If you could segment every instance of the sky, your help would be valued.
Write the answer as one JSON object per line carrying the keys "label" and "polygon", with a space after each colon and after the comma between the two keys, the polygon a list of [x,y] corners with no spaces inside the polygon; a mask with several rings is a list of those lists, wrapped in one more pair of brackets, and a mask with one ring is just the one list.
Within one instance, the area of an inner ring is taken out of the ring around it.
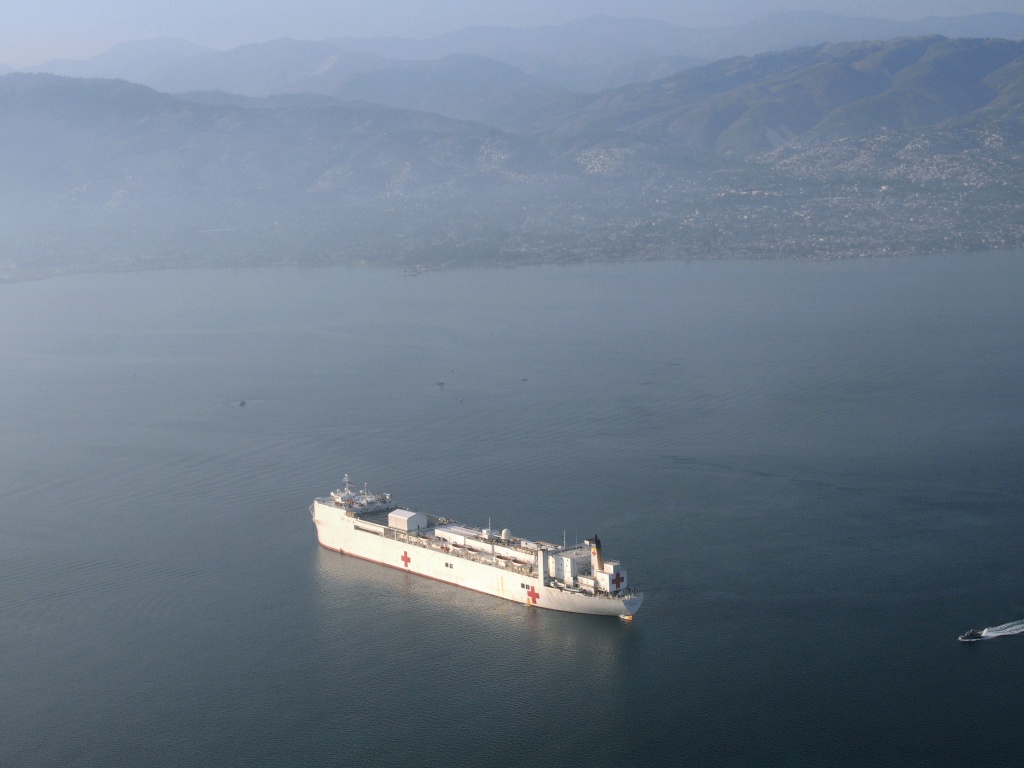
{"label": "sky", "polygon": [[427,37],[470,26],[489,25],[532,27],[561,23],[598,14],[663,19],[684,27],[707,27],[743,23],[777,11],[807,10],[904,20],[931,16],[950,16],[992,11],[1024,12],[1024,0],[857,0],[650,0],[390,0],[132,0],[4,0],[3,22],[0,26],[0,62],[13,66],[31,66],[56,58],[89,58],[121,42],[158,37],[174,37],[221,49],[283,37],[303,39],[379,36]]}

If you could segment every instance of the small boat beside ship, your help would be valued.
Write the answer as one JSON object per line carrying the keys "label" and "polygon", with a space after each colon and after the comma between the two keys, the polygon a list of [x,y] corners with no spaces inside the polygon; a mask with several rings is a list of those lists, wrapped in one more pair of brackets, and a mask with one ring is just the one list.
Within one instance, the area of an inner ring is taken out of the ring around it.
{"label": "small boat beside ship", "polygon": [[354,489],[346,474],[341,488],[324,497],[315,499],[309,508],[322,547],[411,573],[527,605],[568,612],[617,616],[630,621],[642,603],[644,594],[629,587],[628,574],[619,561],[604,558],[601,540],[595,535],[581,546],[568,547],[514,536],[507,528],[500,531],[463,525],[453,520],[399,507],[389,494]]}

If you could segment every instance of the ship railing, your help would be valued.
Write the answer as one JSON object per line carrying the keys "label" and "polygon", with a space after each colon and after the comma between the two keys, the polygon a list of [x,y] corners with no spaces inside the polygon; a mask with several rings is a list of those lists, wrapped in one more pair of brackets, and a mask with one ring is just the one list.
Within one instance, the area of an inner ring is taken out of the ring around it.
{"label": "ship railing", "polygon": [[633,597],[643,597],[643,592],[634,588],[630,587],[625,588],[615,593],[611,593],[603,591],[593,591],[579,587],[570,587],[558,581],[555,581],[547,586],[561,590],[560,591],[607,599],[627,599]]}
{"label": "ship railing", "polygon": [[632,587],[624,588],[611,596],[618,598],[639,596],[643,597],[643,592],[639,590]]}
{"label": "ship railing", "polygon": [[420,536],[413,532],[400,531],[386,526],[381,526],[381,535],[389,539],[406,542],[411,545],[443,553],[449,556],[455,557],[501,568],[506,571],[528,576],[534,574],[537,568],[521,564],[513,564],[505,560],[506,566],[497,566],[498,560],[488,553],[475,550],[469,548],[452,546],[447,540],[429,536]]}
{"label": "ship railing", "polygon": [[614,593],[603,591],[595,592],[596,596],[605,598],[616,599],[622,599],[637,596],[643,596],[642,592],[631,587],[627,587]]}
{"label": "ship railing", "polygon": [[[466,548],[450,547],[444,554],[499,568],[506,571],[528,576],[532,574],[534,570],[526,566],[513,564],[508,561],[500,561],[487,553]],[[440,551],[444,551],[442,547],[438,546],[432,548]],[[504,562],[504,565],[498,565],[499,562]]]}
{"label": "ship railing", "polygon": [[[406,532],[366,520],[362,521],[367,525],[372,526],[373,530],[366,528],[358,528],[368,533],[375,533],[391,540],[406,542],[410,545],[445,553],[447,555],[501,568],[506,571],[528,576],[536,574],[536,567],[507,560],[502,561],[488,553],[465,547],[452,546],[447,540],[431,536],[423,536],[414,531]],[[503,566],[497,563],[504,562]]]}

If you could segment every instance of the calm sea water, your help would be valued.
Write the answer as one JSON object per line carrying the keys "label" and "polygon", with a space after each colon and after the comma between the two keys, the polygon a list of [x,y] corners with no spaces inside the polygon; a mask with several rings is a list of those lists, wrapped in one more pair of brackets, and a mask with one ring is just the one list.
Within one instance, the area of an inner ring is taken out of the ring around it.
{"label": "calm sea water", "polygon": [[[1020,693],[1024,635],[962,646],[956,634],[1024,617],[1024,252],[845,263],[680,263],[401,274],[354,269],[165,272],[73,277],[0,287],[0,762],[4,766],[219,765],[574,766],[670,764],[832,766],[1013,764],[1024,750]],[[636,622],[547,613],[457,589],[321,550],[307,508],[312,498],[339,485],[344,472],[417,508],[548,540],[600,534],[610,556],[622,559],[647,598]]]}

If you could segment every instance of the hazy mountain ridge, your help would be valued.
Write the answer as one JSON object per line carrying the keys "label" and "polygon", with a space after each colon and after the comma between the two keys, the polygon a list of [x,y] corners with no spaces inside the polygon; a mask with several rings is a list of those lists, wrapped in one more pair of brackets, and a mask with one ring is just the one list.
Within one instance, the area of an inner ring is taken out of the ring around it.
{"label": "hazy mountain ridge", "polygon": [[938,35],[949,37],[986,37],[1016,39],[1024,38],[1024,15],[1008,13],[984,13],[953,17],[931,17],[908,21],[896,21],[882,18],[849,16],[815,11],[793,11],[769,15],[743,24],[706,30],[693,30],[692,55],[715,59],[737,56],[750,56],[758,53],[773,52],[828,43],[882,41],[908,37],[922,37]]}
{"label": "hazy mountain ridge", "polygon": [[832,44],[748,58],[724,60],[652,83],[626,87],[596,95],[569,121],[559,114],[538,119],[530,128],[554,131],[561,135],[585,136],[614,131],[629,134],[646,141],[669,142],[691,152],[746,155],[771,149],[808,134],[821,141],[875,131],[914,129],[961,117],[1002,99],[1011,104],[1018,103],[1019,73],[1024,63],[1024,44],[1003,40],[955,40],[935,37],[860,44]]}
{"label": "hazy mountain ridge", "polygon": [[[828,45],[722,61],[663,80],[590,95],[552,93],[514,118],[533,132],[517,133],[425,112],[299,93],[260,98],[210,92],[172,96],[126,82],[15,74],[0,77],[0,172],[9,183],[0,191],[0,273],[25,277],[68,270],[267,263],[514,263],[651,258],[834,258],[952,248],[1021,247],[1024,233],[1024,42],[925,38],[876,43]],[[496,74],[535,87],[537,82],[499,64]],[[495,72],[478,71],[482,100]],[[407,87],[414,96],[423,82],[417,69]]]}
{"label": "hazy mountain ridge", "polygon": [[162,39],[124,43],[88,60],[54,61],[25,70],[83,77],[104,77],[124,79],[167,91],[222,90],[254,95],[296,90],[299,84],[320,74],[339,76],[422,66],[451,55],[470,55],[492,59],[518,69],[553,88],[592,92],[671,75],[712,60],[821,44],[940,34],[951,37],[1024,37],[1024,14],[983,14],[902,22],[810,12],[771,14],[748,24],[704,29],[685,28],[650,19],[594,17],[565,24],[531,29],[470,28],[422,40],[399,38],[332,38],[320,41],[277,40],[243,46],[229,51],[214,51],[180,40]]}
{"label": "hazy mountain ridge", "polygon": [[688,31],[665,22],[643,19],[596,16],[566,24],[528,29],[515,29],[504,27],[479,27],[460,30],[424,40],[392,38],[380,39],[335,38],[331,42],[344,49],[378,53],[389,58],[410,60],[439,58],[453,54],[470,54],[491,58],[518,68],[553,85],[574,90],[592,90],[600,88],[608,78],[638,63],[675,56],[688,57],[680,62],[684,65],[702,63],[700,58],[688,53],[692,38]]}
{"label": "hazy mountain ridge", "polygon": [[[567,170],[580,176],[579,171],[530,140],[504,134],[487,126],[369,104],[309,104],[310,96],[279,97],[250,106],[222,103],[239,97],[177,98],[122,81],[73,79],[44,75],[11,74],[0,79],[0,174],[11,182],[1,193],[7,272],[59,270],[69,263],[80,269],[99,263],[185,263],[272,259],[295,252],[299,260],[382,256],[366,251],[368,241],[400,258],[408,247],[427,248],[431,230],[444,234],[446,223],[422,204],[432,198],[455,201],[464,209],[484,200],[495,201]],[[421,199],[389,214],[389,200]],[[521,200],[527,206],[536,196],[536,189]]]}
{"label": "hazy mountain ridge", "polygon": [[334,72],[353,73],[384,70],[393,67],[394,63],[372,54],[350,53],[325,42],[279,39],[271,41],[243,46],[225,52],[213,51],[169,62],[138,82],[165,92],[177,92],[201,90],[218,90],[253,96],[264,96],[299,90],[296,85],[321,75]]}
{"label": "hazy mountain ridge", "polygon": [[37,67],[27,67],[22,71],[44,73],[75,77],[125,79],[135,82],[143,82],[156,70],[173,62],[210,53],[211,49],[184,40],[173,38],[155,38],[146,40],[131,41],[119,44],[93,57],[84,60],[64,59],[53,60]]}
{"label": "hazy mountain ridge", "polygon": [[872,17],[855,17],[812,11],[774,13],[744,24],[698,29],[645,19],[597,16],[557,26],[530,29],[470,28],[423,40],[396,38],[335,38],[329,41],[347,50],[373,53],[391,59],[430,59],[456,53],[472,53],[508,63],[553,84],[580,91],[595,91],[650,79],[653,72],[665,76],[712,60],[831,43],[936,35],[952,37],[998,37],[1014,39],[1024,38],[1024,14],[984,13],[961,17],[934,17],[904,22]]}
{"label": "hazy mountain ridge", "polygon": [[454,54],[434,61],[408,63],[372,72],[325,72],[291,84],[287,90],[295,93],[308,92],[329,95],[342,100],[370,101],[393,107],[431,111],[453,118],[477,121],[503,128],[514,128],[522,115],[555,103],[573,102],[579,97],[573,92],[547,84],[507,64],[474,55]]}
{"label": "hazy mountain ridge", "polygon": [[[569,91],[545,83],[499,61],[466,54],[453,54],[439,59],[414,62],[391,60],[367,53],[349,53],[327,42],[280,39],[224,51],[205,50],[159,63],[152,56],[143,68],[124,61],[123,50],[111,53],[98,68],[104,77],[117,77],[169,93],[221,92],[257,97],[291,93],[319,93],[345,100],[372,101],[383,105],[431,111],[458,119],[473,119],[502,127],[514,115],[554,102],[572,98]],[[78,74],[87,62],[78,62],[78,68],[60,62],[56,74]]]}

